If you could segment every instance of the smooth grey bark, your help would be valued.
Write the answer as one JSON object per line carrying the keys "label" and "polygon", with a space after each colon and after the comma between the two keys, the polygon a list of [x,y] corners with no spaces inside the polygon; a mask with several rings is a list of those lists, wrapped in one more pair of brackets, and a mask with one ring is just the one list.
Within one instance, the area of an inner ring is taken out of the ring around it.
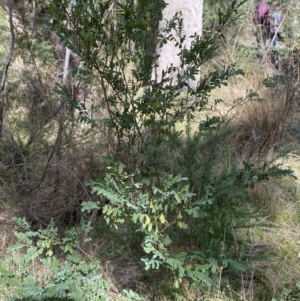
{"label": "smooth grey bark", "polygon": [[[163,12],[163,19],[159,25],[159,31],[167,25],[165,20],[169,20],[178,12],[182,12],[184,34],[186,35],[186,39],[183,45],[186,49],[189,49],[191,45],[192,39],[190,36],[195,34],[202,35],[202,26],[203,4],[203,0],[166,0],[167,5]],[[175,47],[175,42],[169,42],[161,48],[157,48],[157,54],[160,55],[157,62],[158,66],[155,72],[157,76],[159,82],[161,78],[162,71],[167,69],[168,66],[180,67],[180,59],[177,54],[179,53],[179,48]],[[192,88],[196,88],[197,80],[195,82],[191,82],[190,84]]]}
{"label": "smooth grey bark", "polygon": [[31,38],[35,38],[36,36],[36,20],[35,22],[36,14],[36,8],[37,4],[36,1],[33,0],[32,3],[32,27]]}

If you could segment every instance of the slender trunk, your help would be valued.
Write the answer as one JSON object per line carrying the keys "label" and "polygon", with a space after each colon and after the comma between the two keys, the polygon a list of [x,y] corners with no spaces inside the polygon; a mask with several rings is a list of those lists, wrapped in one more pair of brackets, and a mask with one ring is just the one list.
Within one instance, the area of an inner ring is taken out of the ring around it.
{"label": "slender trunk", "polygon": [[[164,19],[171,20],[176,13],[181,11],[183,20],[183,34],[185,35],[185,39],[182,46],[187,49],[189,49],[191,45],[192,40],[191,36],[195,34],[202,35],[202,20],[203,4],[203,0],[187,0],[183,1],[173,0],[166,0],[167,5],[163,12],[163,21],[161,21],[159,25],[159,29],[164,28],[166,24]],[[180,59],[178,55],[179,51],[179,48],[175,46],[176,42],[169,42],[161,48],[157,48],[157,54],[160,56],[157,63],[158,67],[156,71],[157,76],[157,80],[160,81],[162,77],[162,71],[171,66],[180,67]],[[198,80],[189,83],[194,89]],[[176,79],[176,75],[174,75],[174,83]]]}
{"label": "slender trunk", "polygon": [[9,53],[7,57],[6,62],[2,76],[1,84],[0,89],[0,138],[2,137],[3,133],[3,124],[4,120],[3,119],[4,113],[5,87],[7,76],[8,71],[11,61],[13,54],[15,42],[15,38],[14,27],[12,17],[12,0],[10,0],[8,4],[9,14],[9,21],[10,27],[11,41]]}
{"label": "slender trunk", "polygon": [[[60,161],[62,154],[61,154],[64,125],[64,119],[66,114],[66,110],[64,100],[61,99],[60,103],[59,114],[59,125],[57,137],[57,152],[56,150],[58,161]],[[69,66],[70,56],[71,52],[69,48],[66,48],[65,58],[64,63],[63,69],[62,82],[61,82],[63,86],[68,86]]]}
{"label": "slender trunk", "polygon": [[[57,137],[56,142],[56,154],[58,163],[60,162],[62,158],[62,146],[63,140],[64,122],[66,113],[66,109],[65,105],[64,100],[60,99],[59,117],[59,121]],[[59,70],[61,74],[62,72],[61,84],[64,86],[69,87],[69,70],[71,55],[71,51],[67,46],[65,50],[65,55],[63,65],[59,61]],[[56,175],[57,188],[60,180],[60,170],[59,163],[58,165]],[[71,11],[71,4],[69,4],[68,9],[69,14]],[[69,29],[69,24],[67,24],[67,25]]]}
{"label": "slender trunk", "polygon": [[33,0],[32,3],[32,27],[31,38],[35,38],[36,34],[36,25],[35,21],[36,13],[36,1]]}
{"label": "slender trunk", "polygon": [[[70,49],[66,47],[65,57],[64,62],[62,80],[62,82],[61,82],[63,86],[69,87],[69,81],[68,83],[69,73],[69,68],[71,55],[71,51]],[[66,112],[65,108],[65,104],[63,100],[61,100],[60,103],[60,115],[63,116],[64,116]]]}

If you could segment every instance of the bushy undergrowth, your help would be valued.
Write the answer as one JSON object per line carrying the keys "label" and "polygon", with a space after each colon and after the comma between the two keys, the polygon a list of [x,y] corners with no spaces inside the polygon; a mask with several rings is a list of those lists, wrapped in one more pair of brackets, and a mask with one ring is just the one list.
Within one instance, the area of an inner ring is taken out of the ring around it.
{"label": "bushy undergrowth", "polygon": [[[0,177],[3,185],[4,205],[19,207],[16,216],[26,215],[28,222],[21,217],[15,220],[21,231],[15,232],[15,243],[9,247],[0,263],[0,292],[6,300],[140,300],[132,290],[134,278],[115,284],[115,275],[109,273],[109,265],[116,257],[138,263],[134,266],[142,271],[136,275],[154,300],[167,298],[171,300],[208,300],[213,297],[227,300],[256,300],[266,300],[270,297],[294,298],[297,291],[292,282],[297,276],[289,278],[288,291],[281,293],[283,279],[269,277],[274,270],[282,271],[293,266],[289,244],[272,243],[272,252],[268,249],[269,232],[280,238],[280,231],[275,235],[277,220],[285,218],[299,223],[297,215],[278,213],[286,204],[282,197],[277,209],[272,205],[273,193],[269,190],[263,199],[263,187],[272,188],[273,180],[292,174],[290,170],[269,162],[265,156],[269,151],[280,148],[287,118],[295,100],[295,88],[279,90],[280,82],[273,77],[261,82],[250,82],[248,92],[243,88],[247,77],[235,64],[224,64],[224,60],[212,71],[212,63],[203,74],[196,89],[191,89],[189,83],[197,77],[199,70],[213,60],[222,36],[222,28],[230,23],[241,3],[233,1],[226,12],[219,12],[219,23],[208,35],[196,36],[190,50],[183,48],[184,37],[180,14],[175,15],[158,37],[161,45],[176,40],[182,65],[166,69],[161,83],[151,78],[143,42],[149,35],[150,23],[160,16],[161,3],[139,2],[129,1],[119,5],[113,17],[108,3],[93,4],[87,9],[84,1],[76,1],[70,15],[64,1],[52,1],[49,11],[55,23],[42,25],[56,32],[64,46],[69,47],[80,60],[72,75],[78,86],[56,84],[57,80],[52,78],[54,60],[46,43],[37,43],[38,39],[23,40],[19,49],[29,48],[30,55],[23,55],[32,65],[19,66],[21,80],[13,81],[9,91],[6,130],[1,147]],[[133,17],[137,17],[149,9],[145,23],[137,22]],[[72,30],[64,25],[74,17],[80,16]],[[266,253],[272,261],[281,251],[280,264],[266,262]],[[262,293],[254,295],[253,282],[262,286]],[[40,73],[42,62],[48,62],[49,73]],[[243,95],[232,99],[231,87]],[[231,102],[227,107],[223,98],[227,92]],[[222,92],[222,97],[212,98],[216,89]],[[90,28],[90,33],[82,34],[82,28]],[[33,70],[38,71],[29,77],[24,75]],[[59,113],[63,102],[65,110],[64,115]],[[178,123],[183,127],[186,131],[176,129]],[[216,111],[209,110],[212,101]],[[88,231],[92,240],[86,240]],[[223,109],[226,114],[217,115]],[[101,252],[102,242],[106,249]],[[155,58],[151,65],[155,69]]]}
{"label": "bushy undergrowth", "polygon": [[98,260],[89,256],[82,248],[89,239],[87,236],[91,229],[90,224],[82,222],[80,226],[67,230],[62,237],[52,220],[44,230],[31,231],[30,226],[24,218],[18,218],[14,220],[21,227],[21,232],[14,232],[17,239],[17,244],[11,245],[8,250],[8,255],[5,260],[0,260],[0,292],[1,300],[70,300],[77,301],[85,300],[90,301],[95,300],[122,300],[123,296],[127,300],[141,300],[136,294],[130,291],[125,291],[121,294],[111,281],[109,277],[103,270]]}
{"label": "bushy undergrowth", "polygon": [[[265,168],[256,168],[252,165],[244,162],[244,167],[235,169],[222,162],[218,165],[213,153],[208,156],[205,149],[201,149],[201,139],[195,134],[189,146],[193,145],[193,150],[197,149],[198,161],[193,160],[194,167],[199,171],[191,173],[194,177],[192,181],[181,176],[169,176],[161,184],[159,181],[140,178],[136,175],[127,173],[121,163],[110,167],[105,178],[89,182],[93,192],[100,196],[100,202],[83,202],[83,211],[89,211],[101,208],[108,224],[115,225],[122,223],[134,223],[137,231],[142,234],[141,245],[147,257],[141,257],[147,269],[159,269],[161,266],[169,270],[174,279],[175,288],[182,282],[189,298],[189,291],[187,283],[199,283],[205,292],[221,286],[220,275],[233,271],[246,271],[256,259],[250,251],[247,239],[239,237],[239,229],[245,229],[259,226],[252,221],[262,215],[255,209],[255,202],[252,203],[248,190],[261,182],[273,177],[283,176],[292,174],[289,170],[280,169],[276,166]],[[181,169],[183,173],[189,170],[189,160],[186,157]],[[214,171],[215,167],[219,168],[218,172]],[[204,138],[204,145],[208,142]]]}

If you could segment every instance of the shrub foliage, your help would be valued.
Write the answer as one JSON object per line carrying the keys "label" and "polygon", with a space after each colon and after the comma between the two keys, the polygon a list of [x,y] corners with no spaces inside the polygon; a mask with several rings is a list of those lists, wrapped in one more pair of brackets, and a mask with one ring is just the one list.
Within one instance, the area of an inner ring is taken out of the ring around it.
{"label": "shrub foliage", "polygon": [[[241,166],[232,163],[232,150],[220,146],[225,140],[230,130],[225,121],[215,116],[208,116],[203,122],[197,122],[197,117],[207,108],[212,91],[216,88],[226,85],[229,79],[244,74],[233,63],[199,77],[200,69],[214,57],[225,28],[238,17],[237,10],[245,1],[232,1],[225,11],[218,11],[218,24],[213,31],[200,37],[197,33],[189,50],[183,47],[185,39],[180,12],[176,14],[159,33],[155,33],[166,3],[161,0],[129,1],[73,1],[51,0],[49,4],[47,17],[40,21],[39,25],[57,34],[61,46],[70,49],[78,62],[71,75],[73,81],[77,80],[83,84],[83,89],[88,89],[90,82],[97,83],[100,103],[90,101],[89,105],[97,107],[102,113],[94,117],[84,103],[74,96],[69,84],[56,83],[54,91],[61,102],[56,114],[59,129],[44,172],[30,192],[38,189],[45,178],[48,166],[55,152],[58,160],[62,159],[63,149],[60,143],[62,138],[71,140],[71,134],[83,127],[87,132],[96,128],[102,133],[107,143],[104,162],[105,171],[89,180],[86,184],[97,197],[81,198],[81,222],[63,231],[53,220],[46,226],[34,231],[25,218],[15,218],[16,223],[23,230],[14,233],[18,242],[9,248],[6,259],[0,262],[0,290],[7,300],[20,298],[34,300],[108,300],[113,292],[115,298],[137,300],[141,298],[131,291],[119,292],[102,268],[100,262],[84,251],[84,246],[91,241],[87,235],[98,226],[92,223],[95,212],[103,215],[107,224],[116,228],[124,226],[137,232],[130,234],[140,238],[142,250],[137,254],[147,270],[164,271],[177,289],[183,288],[190,300],[190,285],[196,284],[201,292],[213,291],[221,286],[220,280],[223,273],[241,272],[248,269],[256,258],[250,252],[246,241],[241,239],[239,234],[243,229],[253,226],[258,215],[249,192],[255,185],[272,177],[291,175],[291,171],[264,162],[256,165],[245,161]],[[157,59],[155,48],[171,42],[175,42],[180,60],[180,66],[169,66],[162,74],[160,82],[153,76]],[[39,48],[45,49],[47,45],[34,41],[32,48],[39,57]],[[53,172],[58,187],[62,172]],[[189,85],[196,79],[200,79],[195,90]],[[186,124],[186,135],[177,127]],[[68,103],[69,111],[60,110]],[[192,122],[198,124],[196,129],[191,129]],[[148,43],[151,36],[154,40],[153,45]],[[68,121],[72,124],[69,132]]]}

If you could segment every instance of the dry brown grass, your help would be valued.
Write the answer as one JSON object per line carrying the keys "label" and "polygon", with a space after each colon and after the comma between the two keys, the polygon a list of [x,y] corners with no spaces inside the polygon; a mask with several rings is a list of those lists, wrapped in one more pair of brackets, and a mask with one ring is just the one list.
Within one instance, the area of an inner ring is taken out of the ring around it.
{"label": "dry brown grass", "polygon": [[[237,61],[237,66],[245,72],[245,76],[240,75],[232,78],[228,81],[228,85],[215,90],[211,96],[211,104],[213,108],[213,114],[217,114],[226,119],[231,119],[238,127],[228,141],[234,148],[238,156],[253,157],[257,157],[275,152],[277,151],[284,141],[287,132],[287,128],[292,122],[294,126],[299,125],[299,117],[293,113],[299,112],[299,76],[295,70],[295,62],[293,59],[293,51],[286,49],[285,57],[281,57],[281,61],[282,65],[280,70],[276,70],[270,59],[271,51],[266,55],[262,57],[255,57],[255,53],[251,53],[252,50],[244,47],[234,49],[235,53],[228,54],[230,46],[225,46],[225,53],[220,55],[219,59],[221,63],[216,62],[216,65]],[[280,80],[275,88],[267,88],[263,83],[266,78],[271,78],[277,75]],[[248,95],[254,92],[258,94],[258,98],[264,99],[261,102],[251,101]],[[222,98],[223,102],[215,106],[213,100]],[[249,54],[245,55],[244,51]]]}
{"label": "dry brown grass", "polygon": [[241,125],[238,128],[230,138],[230,142],[234,147],[236,153],[250,156],[268,153],[272,148],[276,147],[276,142],[279,142],[283,134],[284,124],[286,120],[289,109],[287,106],[287,100],[284,92],[278,91],[272,93],[267,90],[263,90],[261,94],[262,101],[258,102],[248,102],[239,110],[235,111],[234,122]]}
{"label": "dry brown grass", "polygon": [[300,248],[299,241],[300,219],[300,208],[299,183],[293,179],[273,180],[259,184],[251,191],[251,195],[258,201],[260,211],[266,213],[261,217],[253,221],[253,223],[260,223],[262,226],[246,229],[238,232],[237,235],[244,237],[248,242],[249,251],[252,255],[262,257],[252,265],[251,270],[241,274],[235,281],[231,280],[226,282],[226,296],[221,300],[268,301],[275,297],[278,300],[283,297],[283,283],[286,283],[291,289],[295,288],[295,284],[300,278]]}
{"label": "dry brown grass", "polygon": [[[295,124],[295,116],[291,116],[295,110],[299,101],[299,96],[296,86],[292,87],[280,86],[276,88],[267,88],[260,82],[252,81],[253,78],[240,77],[230,80],[228,87],[223,87],[212,95],[212,101],[220,95],[224,102],[213,107],[212,114],[218,114],[224,119],[231,119],[231,124],[237,127],[226,143],[232,146],[236,154],[240,157],[249,158],[249,157],[256,158],[272,153],[280,148],[284,140],[287,128],[292,118]],[[255,95],[250,98],[249,95]]]}
{"label": "dry brown grass", "polygon": [[0,258],[4,257],[5,254],[8,247],[14,243],[15,243],[14,232],[17,228],[15,224],[11,219],[14,215],[14,211],[6,209],[1,207],[0,212]]}
{"label": "dry brown grass", "polygon": [[297,192],[299,188],[298,184],[289,178],[283,181],[271,181],[258,185],[252,193],[258,199],[261,204],[261,210],[266,211],[266,216],[259,222],[264,222],[267,226],[254,229],[251,232],[251,240],[254,252],[258,254],[266,254],[268,261],[259,262],[254,265],[253,272],[257,280],[270,290],[274,297],[281,293],[283,281],[292,287],[300,278],[299,260],[300,248],[298,240],[298,235],[300,227],[300,198]]}
{"label": "dry brown grass", "polygon": [[[270,300],[274,297],[278,298],[282,297],[283,282],[287,283],[291,288],[295,287],[295,283],[300,280],[300,250],[298,233],[300,228],[300,199],[299,195],[300,183],[299,151],[296,150],[293,154],[283,161],[285,165],[295,170],[298,180],[290,179],[282,179],[274,181],[270,181],[257,185],[252,194],[259,202],[259,210],[266,212],[265,216],[256,221],[262,223],[267,226],[254,228],[249,232],[236,234],[244,236],[246,240],[250,239],[249,249],[256,255],[266,255],[267,260],[257,262],[249,273],[240,275],[239,283],[240,289],[233,288],[228,282],[226,296],[222,296],[221,300],[227,300],[231,294],[230,300],[243,300],[247,301]],[[287,83],[287,77],[284,84],[279,84],[277,88],[266,88],[262,83],[265,74],[261,72],[263,65],[252,63],[248,60],[245,71],[247,75],[230,79],[228,86],[222,87],[213,92],[211,100],[213,106],[214,99],[223,98],[224,102],[213,108],[213,114],[218,114],[223,118],[231,120],[236,128],[226,143],[232,146],[238,160],[254,160],[258,162],[264,162],[277,156],[280,151],[293,147],[299,148],[299,90],[297,82]],[[249,101],[246,95],[251,92],[256,92],[263,101]],[[269,68],[268,75],[276,74],[276,70]]]}

